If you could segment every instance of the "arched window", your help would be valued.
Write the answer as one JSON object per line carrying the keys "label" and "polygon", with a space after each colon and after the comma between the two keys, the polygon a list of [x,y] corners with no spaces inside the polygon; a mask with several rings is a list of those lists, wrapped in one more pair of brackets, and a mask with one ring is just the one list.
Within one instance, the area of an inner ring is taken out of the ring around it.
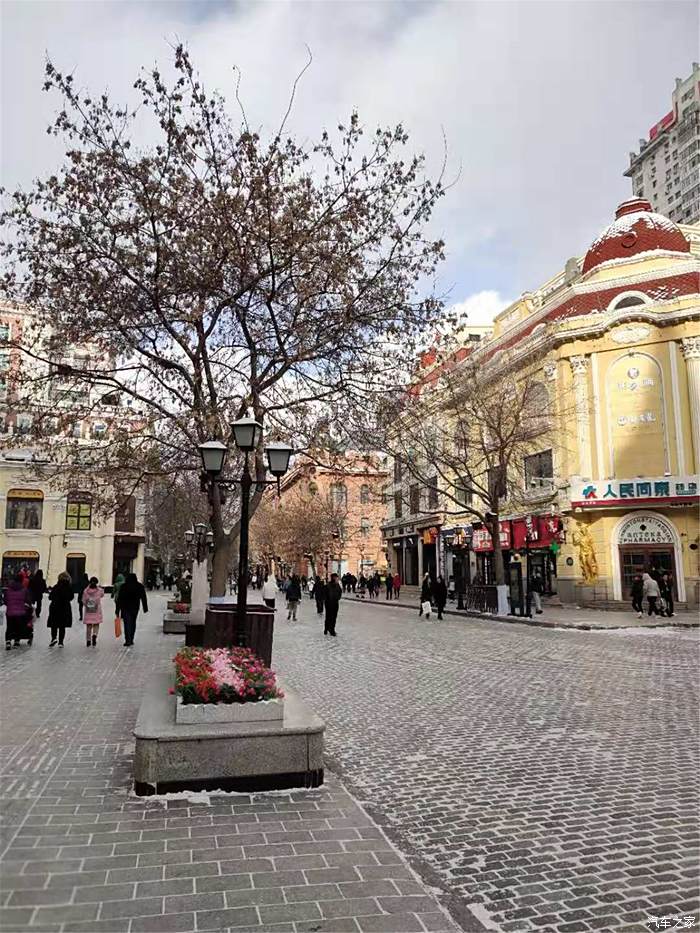
{"label": "arched window", "polygon": [[332,504],[342,508],[347,507],[347,488],[344,483],[340,482],[331,484],[330,489],[330,496]]}
{"label": "arched window", "polygon": [[628,292],[617,296],[613,299],[608,307],[608,310],[617,311],[632,307],[645,305],[649,303],[649,297],[641,292]]}
{"label": "arched window", "polygon": [[360,491],[360,500],[361,504],[368,504],[370,500],[370,488],[368,484],[362,484]]}

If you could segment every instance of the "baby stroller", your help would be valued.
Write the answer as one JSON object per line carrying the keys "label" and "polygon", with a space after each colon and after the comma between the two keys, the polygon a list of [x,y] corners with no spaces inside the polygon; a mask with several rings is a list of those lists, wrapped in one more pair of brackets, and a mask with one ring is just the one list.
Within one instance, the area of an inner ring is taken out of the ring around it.
{"label": "baby stroller", "polygon": [[34,633],[34,624],[35,616],[33,607],[29,607],[23,619],[15,618],[11,620],[6,618],[6,642],[13,641],[15,646],[18,646],[21,641],[26,640],[28,647],[32,645]]}

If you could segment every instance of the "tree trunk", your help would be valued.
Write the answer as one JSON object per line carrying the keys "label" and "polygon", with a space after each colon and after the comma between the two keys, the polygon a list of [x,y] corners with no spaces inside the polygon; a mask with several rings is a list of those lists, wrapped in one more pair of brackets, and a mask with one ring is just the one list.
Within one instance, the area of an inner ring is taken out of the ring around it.
{"label": "tree trunk", "polygon": [[233,549],[233,541],[230,535],[223,535],[213,553],[212,560],[211,596],[222,596],[226,595],[227,585],[231,561],[231,556]]}
{"label": "tree trunk", "polygon": [[496,585],[505,585],[505,575],[503,555],[500,538],[500,520],[497,513],[491,524],[490,531],[492,539],[493,549],[494,573]]}

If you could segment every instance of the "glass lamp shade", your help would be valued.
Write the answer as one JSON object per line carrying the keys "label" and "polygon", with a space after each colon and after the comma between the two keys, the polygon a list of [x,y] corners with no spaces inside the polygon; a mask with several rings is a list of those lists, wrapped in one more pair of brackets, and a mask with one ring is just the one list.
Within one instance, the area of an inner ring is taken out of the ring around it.
{"label": "glass lamp shade", "polygon": [[207,525],[204,523],[197,523],[194,527],[195,533],[198,538],[202,538],[206,535],[207,531]]}
{"label": "glass lamp shade", "polygon": [[185,540],[187,544],[191,544],[193,542],[194,538],[194,531],[192,530],[187,530],[184,534]]}
{"label": "glass lamp shade", "polygon": [[231,425],[236,445],[242,452],[249,452],[256,449],[262,435],[262,425],[253,418],[247,417],[234,421]]}
{"label": "glass lamp shade", "polygon": [[267,458],[269,471],[276,477],[281,477],[288,471],[290,459],[293,450],[289,445],[282,442],[269,442],[265,448],[265,453]]}
{"label": "glass lamp shade", "polygon": [[213,546],[214,542],[214,535],[213,531],[208,531],[206,535],[206,539],[207,545],[212,546]]}
{"label": "glass lamp shade", "polygon": [[227,452],[227,446],[220,441],[216,440],[211,440],[198,445],[204,471],[208,474],[213,475],[217,475],[222,472]]}

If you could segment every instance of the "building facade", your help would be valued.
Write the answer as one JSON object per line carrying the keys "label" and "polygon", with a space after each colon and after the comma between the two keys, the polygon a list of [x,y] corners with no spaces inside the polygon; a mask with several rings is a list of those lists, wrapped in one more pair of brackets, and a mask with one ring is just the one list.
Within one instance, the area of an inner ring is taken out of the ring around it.
{"label": "building facade", "polygon": [[[700,541],[698,477],[700,470],[700,227],[677,225],[652,210],[647,200],[633,199],[620,205],[613,221],[594,242],[582,260],[569,260],[566,269],[534,292],[527,292],[495,318],[493,335],[474,349],[464,361],[488,377],[501,371],[517,374],[533,367],[554,413],[555,427],[548,440],[510,468],[507,487],[522,490],[516,503],[506,489],[500,510],[500,544],[506,561],[507,583],[516,588],[535,570],[543,575],[546,591],[568,604],[617,607],[628,603],[633,575],[652,567],[672,572],[679,604],[698,606]],[[406,498],[389,498],[391,510],[385,529],[394,567],[403,567],[410,583],[428,569],[469,582],[493,583],[491,534],[467,513],[448,518],[440,509],[439,489],[429,504],[413,491],[415,509],[406,520],[398,512]]]}
{"label": "building facade", "polygon": [[307,541],[296,541],[296,553],[287,558],[298,572],[310,575],[314,570],[324,572],[326,563],[329,571],[342,575],[349,572],[357,576],[386,568],[386,557],[381,529],[386,513],[383,492],[387,474],[384,459],[376,455],[350,452],[333,458],[322,457],[298,461],[281,482],[281,509],[293,498],[298,499],[309,513],[318,512],[321,526],[326,530],[314,543]]}
{"label": "building facade", "polygon": [[700,65],[695,62],[690,76],[684,80],[678,78],[673,92],[671,110],[650,129],[647,138],[639,140],[639,151],[630,153],[630,165],[624,174],[631,179],[634,197],[647,198],[655,210],[677,223],[694,224],[700,222]]}
{"label": "building facade", "polygon": [[[144,517],[142,500],[128,496],[115,513],[106,518],[99,515],[87,480],[68,490],[61,480],[60,453],[68,446],[64,438],[69,437],[73,452],[84,445],[93,449],[109,443],[112,429],[130,430],[138,424],[132,413],[120,411],[117,399],[94,400],[89,388],[68,384],[58,369],[54,373],[47,367],[42,379],[41,363],[34,363],[38,375],[35,398],[18,389],[23,364],[21,347],[32,342],[33,311],[7,304],[0,306],[0,555],[3,580],[24,566],[31,572],[41,567],[47,580],[54,583],[59,573],[67,570],[76,584],[83,573],[97,576],[102,584],[109,587],[118,573],[133,571],[142,578],[144,567]],[[88,348],[66,348],[61,360],[67,372],[74,357],[83,358]],[[88,410],[90,415],[78,420],[69,417],[71,406]]]}

